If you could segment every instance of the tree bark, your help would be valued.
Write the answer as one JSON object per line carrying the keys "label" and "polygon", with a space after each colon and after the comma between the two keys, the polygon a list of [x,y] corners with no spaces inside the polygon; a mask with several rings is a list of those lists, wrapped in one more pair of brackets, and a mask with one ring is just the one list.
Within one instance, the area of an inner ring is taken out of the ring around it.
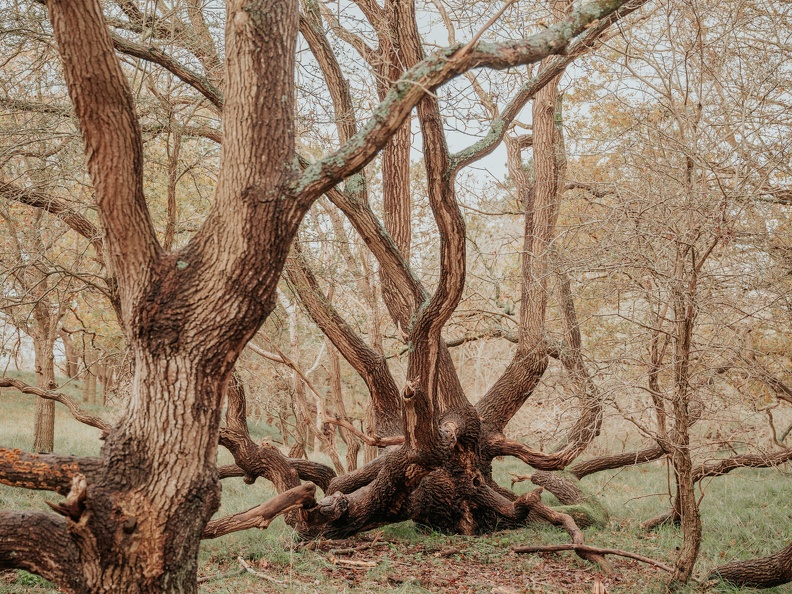
{"label": "tree bark", "polygon": [[58,334],[62,341],[64,346],[64,352],[66,361],[65,366],[65,374],[68,378],[72,379],[76,378],[78,373],[79,359],[78,353],[70,334],[70,333],[63,329],[60,329]]}
{"label": "tree bark", "polygon": [[792,543],[780,551],[767,557],[752,559],[745,561],[735,561],[718,567],[709,575],[710,579],[720,579],[739,587],[768,588],[777,586],[792,582]]}
{"label": "tree bark", "polygon": [[[36,386],[45,390],[51,390],[56,387],[54,372],[54,337],[50,339],[49,324],[49,315],[46,320],[47,326],[36,332],[33,337],[36,375]],[[38,397],[36,403],[34,426],[34,444],[33,448],[35,452],[45,453],[54,451],[55,413],[55,401]]]}
{"label": "tree bark", "polygon": [[94,405],[97,403],[97,390],[96,359],[96,350],[89,344],[84,347],[83,361],[85,366],[85,373],[83,381],[83,403]]}

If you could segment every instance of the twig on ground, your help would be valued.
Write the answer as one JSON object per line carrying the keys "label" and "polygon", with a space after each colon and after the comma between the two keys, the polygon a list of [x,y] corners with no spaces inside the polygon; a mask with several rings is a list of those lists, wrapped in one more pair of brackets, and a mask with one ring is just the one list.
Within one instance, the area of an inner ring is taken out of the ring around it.
{"label": "twig on ground", "polygon": [[285,584],[283,582],[265,574],[255,569],[240,556],[236,558],[245,571],[259,578],[264,579],[268,581],[277,585],[283,586]]}
{"label": "twig on ground", "polygon": [[373,561],[364,561],[352,560],[340,559],[336,558],[333,554],[328,554],[328,559],[332,564],[336,565],[340,565],[354,567],[361,567],[372,568],[377,567],[377,563]]}

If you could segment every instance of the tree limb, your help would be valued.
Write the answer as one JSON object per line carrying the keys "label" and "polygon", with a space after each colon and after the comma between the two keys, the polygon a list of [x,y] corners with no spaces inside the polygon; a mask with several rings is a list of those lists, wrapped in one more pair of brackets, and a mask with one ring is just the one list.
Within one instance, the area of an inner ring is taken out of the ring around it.
{"label": "tree limb", "polygon": [[31,394],[60,403],[67,407],[72,415],[77,421],[96,428],[102,430],[105,437],[111,430],[111,425],[99,417],[85,413],[70,397],[62,393],[38,388],[16,379],[5,377],[0,377],[0,388],[7,388],[12,387],[25,394]]}
{"label": "tree limb", "polygon": [[141,133],[131,93],[113,48],[111,38],[97,0],[50,0],[47,5],[62,62],[69,94],[82,130],[89,170],[96,194],[102,226],[107,232],[105,239],[111,267],[120,280],[121,302],[126,314],[130,314],[133,293],[142,290],[141,278],[145,278],[160,256],[161,250],[147,206],[143,190],[143,157]]}
{"label": "tree limb", "polygon": [[64,221],[70,228],[88,240],[96,252],[98,258],[102,261],[103,253],[102,232],[88,219],[66,203],[51,196],[32,190],[20,187],[0,180],[0,196],[6,199],[16,201],[26,205],[44,210]]}
{"label": "tree limb", "polygon": [[26,511],[0,511],[0,569],[21,569],[32,572],[56,583],[69,592],[86,592],[87,588],[80,568],[81,564],[79,550],[69,534],[67,520],[52,513]]}
{"label": "tree limb", "polygon": [[89,476],[98,471],[102,463],[101,458],[65,456],[54,454],[39,454],[31,453],[18,449],[0,448],[0,483],[20,488],[52,491],[65,496],[70,492],[73,478],[80,474]]}
{"label": "tree limb", "polygon": [[243,512],[210,521],[204,529],[202,539],[211,539],[220,537],[230,533],[255,528],[266,529],[274,518],[293,509],[307,507],[315,503],[314,497],[317,487],[309,482],[280,493],[272,499],[260,505]]}
{"label": "tree limb", "polygon": [[341,148],[308,168],[294,186],[294,193],[309,203],[340,181],[358,171],[374,157],[402,124],[410,112],[426,94],[471,68],[482,67],[501,69],[536,62],[551,54],[564,52],[571,40],[585,30],[591,22],[604,19],[627,2],[627,0],[594,0],[576,5],[567,18],[526,39],[500,44],[479,44],[463,55],[456,57],[463,46],[459,44],[440,51],[413,66],[393,85],[368,122]]}
{"label": "tree limb", "polygon": [[579,553],[584,553],[595,554],[603,556],[608,555],[614,555],[628,558],[652,565],[672,574],[673,568],[663,563],[636,553],[615,549],[603,548],[582,544],[570,544],[545,545],[514,547],[511,549],[516,553],[521,554],[525,554],[547,552],[554,552],[572,550]]}

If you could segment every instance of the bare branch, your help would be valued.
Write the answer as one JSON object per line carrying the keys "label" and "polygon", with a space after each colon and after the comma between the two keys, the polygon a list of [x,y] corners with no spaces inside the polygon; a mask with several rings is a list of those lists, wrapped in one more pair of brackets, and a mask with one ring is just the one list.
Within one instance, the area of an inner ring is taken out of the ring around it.
{"label": "bare branch", "polygon": [[707,477],[712,477],[721,476],[737,469],[746,467],[755,468],[765,468],[778,466],[792,459],[792,447],[781,451],[770,454],[745,454],[736,456],[726,459],[713,462],[708,462],[695,467],[692,472],[694,482],[697,482]]}
{"label": "bare branch", "polygon": [[636,553],[615,549],[603,548],[582,544],[558,544],[556,545],[544,545],[517,547],[511,549],[516,553],[521,554],[525,554],[547,552],[555,552],[571,550],[580,553],[585,553],[601,555],[612,555],[621,556],[652,565],[661,569],[666,572],[673,573],[673,568],[663,563]]}
{"label": "bare branch", "polygon": [[74,418],[78,421],[85,424],[102,430],[105,435],[111,431],[111,425],[99,417],[85,413],[70,397],[62,393],[38,388],[16,379],[5,377],[0,377],[0,388],[14,388],[23,393],[28,394],[32,394],[46,399],[55,401],[60,403],[67,407]]}
{"label": "bare branch", "polygon": [[211,539],[220,537],[230,533],[254,528],[261,529],[267,528],[273,519],[279,515],[298,508],[308,507],[315,502],[314,496],[316,491],[316,486],[310,483],[306,483],[283,492],[267,502],[243,512],[210,521],[204,529],[202,539]]}
{"label": "bare branch", "polygon": [[120,52],[159,65],[193,88],[211,102],[219,112],[222,108],[224,101],[222,93],[205,77],[187,68],[159,49],[154,47],[141,45],[126,39],[115,33],[110,33],[113,45]]}
{"label": "bare branch", "polygon": [[100,261],[103,256],[102,232],[89,220],[69,205],[49,195],[23,188],[0,180],[0,196],[6,199],[15,201],[44,210],[64,221],[72,230],[89,240],[96,252]]}
{"label": "bare branch", "polygon": [[523,85],[518,92],[507,105],[500,116],[494,119],[487,134],[483,138],[467,148],[452,156],[451,161],[451,171],[455,172],[492,153],[502,140],[510,126],[522,109],[531,98],[578,57],[586,53],[612,24],[642,6],[647,0],[631,0],[605,18],[599,18],[595,25],[590,27],[581,36],[570,43],[563,55],[553,57],[537,75]]}
{"label": "bare branch", "polygon": [[603,19],[625,4],[627,0],[594,0],[576,5],[568,17],[537,34],[522,40],[498,44],[478,44],[467,53],[457,58],[461,45],[452,46],[421,61],[407,71],[401,79],[394,84],[365,126],[337,151],[308,168],[294,187],[294,192],[309,203],[341,180],[361,169],[373,158],[402,124],[411,110],[426,94],[471,68],[482,67],[501,69],[536,62],[552,54],[563,52],[571,40],[585,30],[590,23]]}
{"label": "bare branch", "polygon": [[661,458],[665,453],[663,449],[659,445],[653,447],[638,451],[596,458],[575,464],[566,470],[579,479],[598,472],[640,464]]}
{"label": "bare branch", "polygon": [[364,433],[347,420],[342,418],[327,418],[325,422],[345,428],[359,438],[368,445],[376,447],[386,447],[394,445],[400,445],[404,443],[404,436],[385,437],[385,438],[375,435],[368,435]]}

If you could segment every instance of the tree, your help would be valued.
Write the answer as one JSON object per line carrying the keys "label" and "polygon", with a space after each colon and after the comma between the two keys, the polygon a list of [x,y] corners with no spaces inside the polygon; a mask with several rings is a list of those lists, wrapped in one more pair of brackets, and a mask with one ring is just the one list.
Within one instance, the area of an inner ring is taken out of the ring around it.
{"label": "tree", "polygon": [[[225,76],[221,95],[212,82],[218,75],[208,67],[205,77],[191,78],[218,108],[223,106],[223,152],[212,211],[196,234],[183,246],[168,252],[157,238],[143,187],[143,148],[141,130],[127,83],[112,46],[173,65],[154,49],[134,47],[109,33],[98,0],[50,0],[46,2],[68,89],[81,130],[104,238],[104,261],[117,282],[118,310],[134,363],[134,392],[127,400],[121,420],[110,429],[100,459],[40,456],[4,449],[1,475],[4,481],[67,493],[66,501],[55,507],[61,516],[37,512],[0,513],[0,567],[20,567],[43,575],[69,592],[195,592],[197,547],[219,500],[218,472],[214,466],[219,435],[221,403],[237,356],[275,306],[276,286],[302,217],[314,201],[363,167],[402,129],[405,118],[415,106],[422,126],[429,195],[441,242],[442,268],[437,289],[430,295],[407,275],[397,250],[382,256],[399,267],[394,277],[408,284],[411,300],[397,313],[406,321],[411,310],[415,319],[403,325],[413,349],[408,370],[409,380],[400,395],[405,444],[372,464],[379,470],[365,488],[348,488],[297,514],[309,532],[349,533],[401,517],[412,500],[406,496],[421,488],[422,480],[453,456],[476,489],[482,485],[469,455],[480,427],[476,414],[448,374],[441,329],[459,301],[464,280],[464,226],[453,193],[453,173],[436,102],[429,92],[472,67],[507,68],[540,60],[565,50],[575,36],[597,29],[625,1],[597,0],[576,6],[562,21],[524,40],[453,46],[424,58],[411,3],[387,4],[396,16],[394,33],[406,36],[400,49],[409,68],[385,90],[370,122],[348,136],[338,149],[315,163],[297,167],[294,106],[295,45],[301,16],[296,2],[236,1],[229,4],[226,22]],[[492,489],[485,504],[505,515],[522,513],[523,499],[515,504]],[[308,505],[312,490],[298,485],[280,496],[279,503]],[[286,465],[279,477],[299,482],[296,468]],[[398,408],[384,408],[390,426],[398,425]],[[134,20],[137,8],[127,2],[118,4]],[[380,8],[361,2],[362,9],[376,13]],[[361,473],[349,480],[362,487]],[[380,239],[380,250],[394,246]]]}

